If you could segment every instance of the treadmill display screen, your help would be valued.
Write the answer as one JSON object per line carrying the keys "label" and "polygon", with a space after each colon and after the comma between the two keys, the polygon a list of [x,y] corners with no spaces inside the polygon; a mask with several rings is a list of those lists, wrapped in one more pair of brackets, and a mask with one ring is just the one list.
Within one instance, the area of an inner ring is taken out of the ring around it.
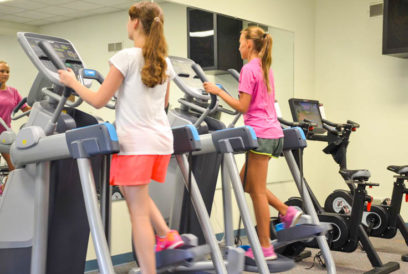
{"label": "treadmill display screen", "polygon": [[[55,51],[58,56],[63,62],[66,66],[70,68],[74,71],[77,76],[79,69],[83,68],[82,63],[78,55],[72,45],[68,42],[61,39],[62,40],[48,40],[48,41]],[[42,38],[34,37],[27,37],[28,42],[35,53],[45,67],[54,72],[57,72],[57,69],[44,53],[39,46],[39,42],[43,40]]]}
{"label": "treadmill display screen", "polygon": [[[62,42],[54,41],[50,42],[51,46],[52,46],[58,55],[64,62],[67,60],[80,61],[79,57],[76,53],[74,49],[71,44]],[[37,38],[28,38],[28,40],[31,46],[37,55],[37,56],[41,57],[45,56],[41,49],[39,48],[38,44],[41,40]]]}
{"label": "treadmill display screen", "polygon": [[79,58],[72,47],[68,44],[58,43],[59,42],[55,42],[51,44],[58,55],[62,60],[68,60],[66,59],[75,60],[79,60]]}
{"label": "treadmill display screen", "polygon": [[289,100],[290,107],[292,114],[293,120],[296,122],[300,122],[306,119],[311,121],[317,124],[317,126],[315,129],[315,133],[322,133],[326,131],[323,126],[321,114],[319,108],[319,102],[314,100],[296,99],[293,98]]}

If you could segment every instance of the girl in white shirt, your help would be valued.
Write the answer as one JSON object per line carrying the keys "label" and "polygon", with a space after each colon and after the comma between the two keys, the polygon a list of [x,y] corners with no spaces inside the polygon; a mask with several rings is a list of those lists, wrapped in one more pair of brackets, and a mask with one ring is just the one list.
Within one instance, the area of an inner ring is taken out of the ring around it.
{"label": "girl in white shirt", "polygon": [[[111,185],[119,185],[128,205],[132,224],[133,242],[141,269],[143,273],[156,273],[154,250],[158,251],[180,247],[183,242],[177,231],[170,230],[158,209],[150,197],[148,191],[148,185],[152,179],[159,182],[164,182],[170,157],[173,152],[173,135],[164,108],[168,105],[169,83],[174,76],[174,72],[167,57],[167,45],[163,30],[163,12],[157,4],[150,2],[139,2],[129,8],[128,37],[134,41],[134,47],[120,51],[109,60],[110,70],[103,83],[96,92],[90,90],[79,83],[71,69],[59,71],[61,82],[75,90],[85,101],[97,108],[104,107],[117,90],[116,119],[116,127],[120,145],[120,153],[112,157],[110,180]],[[153,227],[157,234],[156,239],[156,249],[155,244]]]}

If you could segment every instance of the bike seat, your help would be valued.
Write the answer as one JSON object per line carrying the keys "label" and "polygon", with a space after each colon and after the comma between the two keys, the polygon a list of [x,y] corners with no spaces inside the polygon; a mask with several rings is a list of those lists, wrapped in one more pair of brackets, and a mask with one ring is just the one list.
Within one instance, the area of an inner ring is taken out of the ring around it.
{"label": "bike seat", "polygon": [[387,167],[387,169],[401,175],[408,175],[408,165],[402,166],[391,165]]}
{"label": "bike seat", "polygon": [[360,170],[349,170],[343,169],[339,171],[344,180],[351,180],[366,181],[370,178],[371,174],[370,174],[369,170],[362,169]]}

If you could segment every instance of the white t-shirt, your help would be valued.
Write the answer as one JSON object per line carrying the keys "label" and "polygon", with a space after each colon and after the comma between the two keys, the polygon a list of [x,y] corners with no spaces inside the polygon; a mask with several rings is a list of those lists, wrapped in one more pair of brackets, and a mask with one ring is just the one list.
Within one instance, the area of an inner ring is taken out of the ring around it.
{"label": "white t-shirt", "polygon": [[120,155],[165,155],[173,153],[173,135],[164,108],[166,91],[169,80],[174,79],[175,73],[168,58],[166,59],[167,63],[167,71],[166,73],[169,77],[165,83],[159,84],[152,88],[150,88],[143,84],[141,77],[141,71],[144,64],[144,60],[141,48],[129,48],[120,51],[108,61],[119,70],[125,78],[117,93],[116,112],[116,128],[120,145]]}

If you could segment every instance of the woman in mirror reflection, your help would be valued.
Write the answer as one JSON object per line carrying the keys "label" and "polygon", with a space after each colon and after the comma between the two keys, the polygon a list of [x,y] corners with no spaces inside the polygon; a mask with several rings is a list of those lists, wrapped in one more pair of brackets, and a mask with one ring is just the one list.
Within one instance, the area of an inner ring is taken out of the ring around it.
{"label": "woman in mirror reflection", "polygon": [[[0,61],[0,117],[10,129],[11,125],[11,114],[15,107],[19,104],[22,99],[22,97],[16,88],[5,85],[9,79],[10,75],[10,68],[9,64],[5,61]],[[10,172],[15,169],[11,161],[9,153],[0,153],[6,161]],[[30,110],[30,107],[25,104],[20,108],[24,112]],[[7,129],[0,122],[0,134]],[[2,186],[0,181],[0,194],[2,194],[5,184],[5,182]]]}

